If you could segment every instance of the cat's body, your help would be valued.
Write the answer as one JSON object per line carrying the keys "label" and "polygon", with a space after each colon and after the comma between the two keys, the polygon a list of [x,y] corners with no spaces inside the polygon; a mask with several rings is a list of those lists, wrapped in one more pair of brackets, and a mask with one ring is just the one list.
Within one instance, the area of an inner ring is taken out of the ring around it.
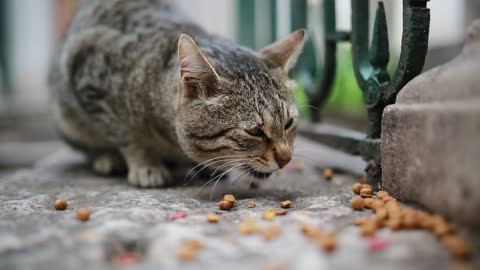
{"label": "cat's body", "polygon": [[[177,16],[159,1],[147,0],[83,0],[80,5],[51,67],[50,84],[54,91],[56,123],[66,141],[87,153],[92,160],[96,171],[106,174],[128,168],[130,183],[144,187],[165,185],[173,182],[172,167],[183,170],[195,164],[212,158],[221,161],[211,167],[215,168],[235,159],[255,173],[271,173],[273,166],[254,164],[271,150],[271,159],[278,161],[279,153],[291,151],[294,129],[289,136],[283,128],[289,120],[296,121],[296,112],[287,83],[287,68],[303,43],[305,33],[296,33],[293,40],[287,40],[291,46],[269,47],[260,55],[254,53],[222,38],[209,34],[193,24]],[[270,130],[262,130],[262,134],[249,134],[245,132],[256,128],[261,121],[262,126],[270,125]],[[281,131],[272,129],[274,125],[281,125]]]}

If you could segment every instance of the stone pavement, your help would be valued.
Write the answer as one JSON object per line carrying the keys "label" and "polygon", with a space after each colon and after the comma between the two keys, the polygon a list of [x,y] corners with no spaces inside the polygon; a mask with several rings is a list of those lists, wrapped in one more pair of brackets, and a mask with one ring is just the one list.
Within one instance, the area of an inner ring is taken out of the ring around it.
{"label": "stone pavement", "polygon": [[[283,269],[448,269],[453,264],[446,251],[431,234],[420,231],[404,231],[392,233],[388,230],[379,231],[378,236],[389,243],[383,251],[372,252],[367,248],[368,240],[359,236],[357,228],[351,225],[353,218],[370,215],[370,211],[355,212],[350,208],[351,186],[356,178],[346,175],[337,174],[331,182],[323,180],[317,168],[307,165],[303,173],[286,173],[279,176],[275,175],[258,189],[252,190],[232,185],[227,182],[218,185],[211,196],[211,185],[201,189],[201,183],[164,189],[139,189],[128,185],[124,179],[99,177],[91,174],[79,155],[64,149],[37,163],[34,168],[22,170],[0,177],[0,269],[111,269],[120,267],[117,256],[127,250],[138,252],[143,256],[138,262],[128,265],[127,269],[266,269],[266,265],[282,265]],[[261,219],[264,210],[271,207],[278,207],[279,202],[286,199],[293,200],[293,206],[287,215],[278,217],[273,223],[281,226],[280,237],[267,242],[259,235],[241,235],[237,229],[238,223],[248,217],[255,218],[262,227],[272,223]],[[338,241],[338,249],[330,254],[324,252],[302,234],[299,229],[299,223],[310,223],[335,233]],[[189,263],[179,262],[175,254],[181,243],[192,239],[202,240],[207,246]],[[231,193],[237,196],[237,206],[230,211],[218,211],[217,203],[223,193]],[[75,209],[86,206],[93,211],[90,221],[82,223],[75,219]],[[66,198],[70,204],[66,211],[55,211],[51,206],[56,197]],[[217,213],[222,217],[218,224],[206,223],[207,213]],[[172,221],[171,216],[182,211],[189,213],[186,218]],[[245,206],[249,200],[255,201],[258,207],[250,209]]]}

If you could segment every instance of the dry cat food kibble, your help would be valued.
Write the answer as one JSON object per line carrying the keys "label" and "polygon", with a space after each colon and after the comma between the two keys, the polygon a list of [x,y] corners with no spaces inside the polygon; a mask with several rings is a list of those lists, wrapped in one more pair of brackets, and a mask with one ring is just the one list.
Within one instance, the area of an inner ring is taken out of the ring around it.
{"label": "dry cat food kibble", "polygon": [[463,259],[461,260],[467,259],[469,258],[471,254],[469,245],[468,244],[463,238],[456,236],[448,236],[441,240],[451,255],[457,259]]}
{"label": "dry cat food kibble", "polygon": [[373,198],[366,198],[364,199],[365,207],[365,208],[372,209],[375,201]]}
{"label": "dry cat food kibble", "polygon": [[382,199],[390,195],[385,191],[378,191],[376,194],[376,195],[378,199]]}
{"label": "dry cat food kibble", "polygon": [[334,174],[333,170],[328,168],[323,171],[323,176],[325,180],[331,180],[333,178]]}
{"label": "dry cat food kibble", "polygon": [[265,240],[269,241],[274,239],[278,237],[280,233],[280,228],[276,225],[271,225],[262,231],[262,234]]}
{"label": "dry cat food kibble", "polygon": [[364,197],[362,198],[367,198],[372,197],[372,189],[371,189],[367,187],[362,187],[362,189],[360,191],[360,196]]}
{"label": "dry cat food kibble", "polygon": [[57,210],[61,211],[65,210],[68,206],[68,202],[67,204],[66,200],[59,198],[60,199],[56,199],[54,203],[54,208]]}
{"label": "dry cat food kibble", "polygon": [[276,215],[275,210],[271,209],[268,209],[264,211],[263,218],[264,220],[271,221],[275,220]]}
{"label": "dry cat food kibble", "polygon": [[218,215],[214,214],[208,214],[207,217],[207,221],[211,223],[218,223],[220,218]]}
{"label": "dry cat food kibble", "polygon": [[290,208],[292,203],[290,200],[286,200],[281,202],[280,203],[281,208]]}
{"label": "dry cat food kibble", "polygon": [[396,199],[391,196],[387,196],[382,199],[385,204],[389,203],[390,202],[396,201]]}
{"label": "dry cat food kibble", "polygon": [[[362,203],[368,208],[372,209],[375,215],[367,219],[357,219],[353,221],[354,225],[360,226],[359,232],[361,236],[370,237],[368,247],[370,251],[376,251],[385,249],[386,242],[371,237],[375,235],[376,231],[382,227],[386,227],[393,231],[409,229],[422,229],[431,231],[439,239],[454,258],[463,260],[469,258],[471,254],[468,244],[463,238],[454,234],[454,226],[450,224],[442,217],[438,215],[432,215],[414,208],[401,206],[399,202],[385,191],[377,191],[375,199],[371,198],[363,198],[356,196],[352,198],[352,208],[357,209],[361,209]],[[368,185],[356,183],[352,186],[352,190],[355,194],[361,186],[360,195],[366,195],[361,191],[365,189],[372,189]]]}
{"label": "dry cat food kibble", "polygon": [[328,235],[323,235],[318,238],[318,243],[321,248],[325,251],[330,252],[334,251],[336,248],[336,239],[334,235],[326,234]]}
{"label": "dry cat food kibble", "polygon": [[238,229],[241,234],[253,234],[259,232],[260,230],[259,226],[256,224],[255,220],[251,219],[246,219],[241,223],[239,224]]}
{"label": "dry cat food kibble", "polygon": [[256,207],[256,203],[254,201],[250,201],[249,203],[248,201],[247,207],[250,208],[255,208]]}
{"label": "dry cat food kibble", "polygon": [[88,208],[79,208],[76,212],[76,216],[77,220],[83,221],[84,222],[89,220],[91,212]]}
{"label": "dry cat food kibble", "polygon": [[300,228],[301,228],[302,233],[308,237],[313,239],[318,238],[321,234],[320,230],[315,227],[315,226],[308,224],[301,224]]}
{"label": "dry cat food kibble", "polygon": [[223,200],[219,202],[218,205],[221,210],[229,210],[233,207],[233,203],[232,203],[229,201]]}
{"label": "dry cat food kibble", "polygon": [[294,164],[293,165],[293,169],[297,172],[299,173],[303,172],[303,171],[305,167],[303,163],[298,162]]}
{"label": "dry cat food kibble", "polygon": [[376,233],[377,229],[376,223],[374,221],[370,221],[370,220],[361,226],[360,231],[361,236],[368,237],[368,236],[372,236]]}
{"label": "dry cat food kibble", "polygon": [[356,183],[352,185],[352,190],[355,194],[359,195],[363,185],[362,183]]}
{"label": "dry cat food kibble", "polygon": [[223,200],[226,201],[233,203],[232,204],[232,206],[235,202],[235,198],[234,196],[230,194],[225,194]]}
{"label": "dry cat food kibble", "polygon": [[190,261],[196,256],[199,251],[205,247],[203,243],[198,240],[190,240],[185,243],[181,246],[180,247],[177,252],[177,257],[180,261],[187,262],[185,261]]}
{"label": "dry cat food kibble", "polygon": [[353,223],[355,226],[360,226],[366,223],[367,220],[364,218],[358,218],[354,220]]}
{"label": "dry cat food kibble", "polygon": [[332,234],[328,234],[324,233],[319,229],[312,225],[306,224],[301,224],[301,230],[303,234],[309,238],[317,243],[324,251],[329,252],[335,250],[337,245],[335,236]]}
{"label": "dry cat food kibble", "polygon": [[279,216],[280,215],[285,215],[289,212],[288,211],[287,209],[273,209],[273,210],[275,214],[275,215]]}
{"label": "dry cat food kibble", "polygon": [[363,210],[365,205],[364,200],[363,198],[357,196],[357,197],[352,198],[351,203],[353,209],[358,210]]}

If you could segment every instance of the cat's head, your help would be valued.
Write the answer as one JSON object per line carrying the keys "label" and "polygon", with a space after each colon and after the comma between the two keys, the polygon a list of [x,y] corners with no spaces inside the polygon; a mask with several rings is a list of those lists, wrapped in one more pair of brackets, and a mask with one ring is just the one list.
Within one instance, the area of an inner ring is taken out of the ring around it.
{"label": "cat's head", "polygon": [[293,99],[293,83],[288,78],[288,72],[295,62],[302,49],[306,36],[305,30],[299,30],[257,52],[253,52],[226,41],[211,44],[206,42],[197,44],[190,36],[184,34],[180,36],[178,47],[179,69],[178,90],[176,104],[176,130],[181,146],[188,156],[198,162],[202,162],[211,167],[227,170],[231,168],[244,171],[256,176],[268,176],[274,171],[285,166],[291,159],[294,138],[298,121],[298,111]]}

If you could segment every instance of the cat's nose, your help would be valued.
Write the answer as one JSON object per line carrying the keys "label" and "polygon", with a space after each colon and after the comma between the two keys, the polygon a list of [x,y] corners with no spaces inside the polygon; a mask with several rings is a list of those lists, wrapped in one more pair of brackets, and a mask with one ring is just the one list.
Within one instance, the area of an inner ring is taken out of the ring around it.
{"label": "cat's nose", "polygon": [[286,166],[291,160],[291,156],[288,156],[284,157],[275,157],[275,160],[279,167],[282,168]]}
{"label": "cat's nose", "polygon": [[282,168],[286,166],[291,160],[291,151],[289,147],[287,146],[283,146],[277,148],[274,155],[274,158],[279,167]]}

